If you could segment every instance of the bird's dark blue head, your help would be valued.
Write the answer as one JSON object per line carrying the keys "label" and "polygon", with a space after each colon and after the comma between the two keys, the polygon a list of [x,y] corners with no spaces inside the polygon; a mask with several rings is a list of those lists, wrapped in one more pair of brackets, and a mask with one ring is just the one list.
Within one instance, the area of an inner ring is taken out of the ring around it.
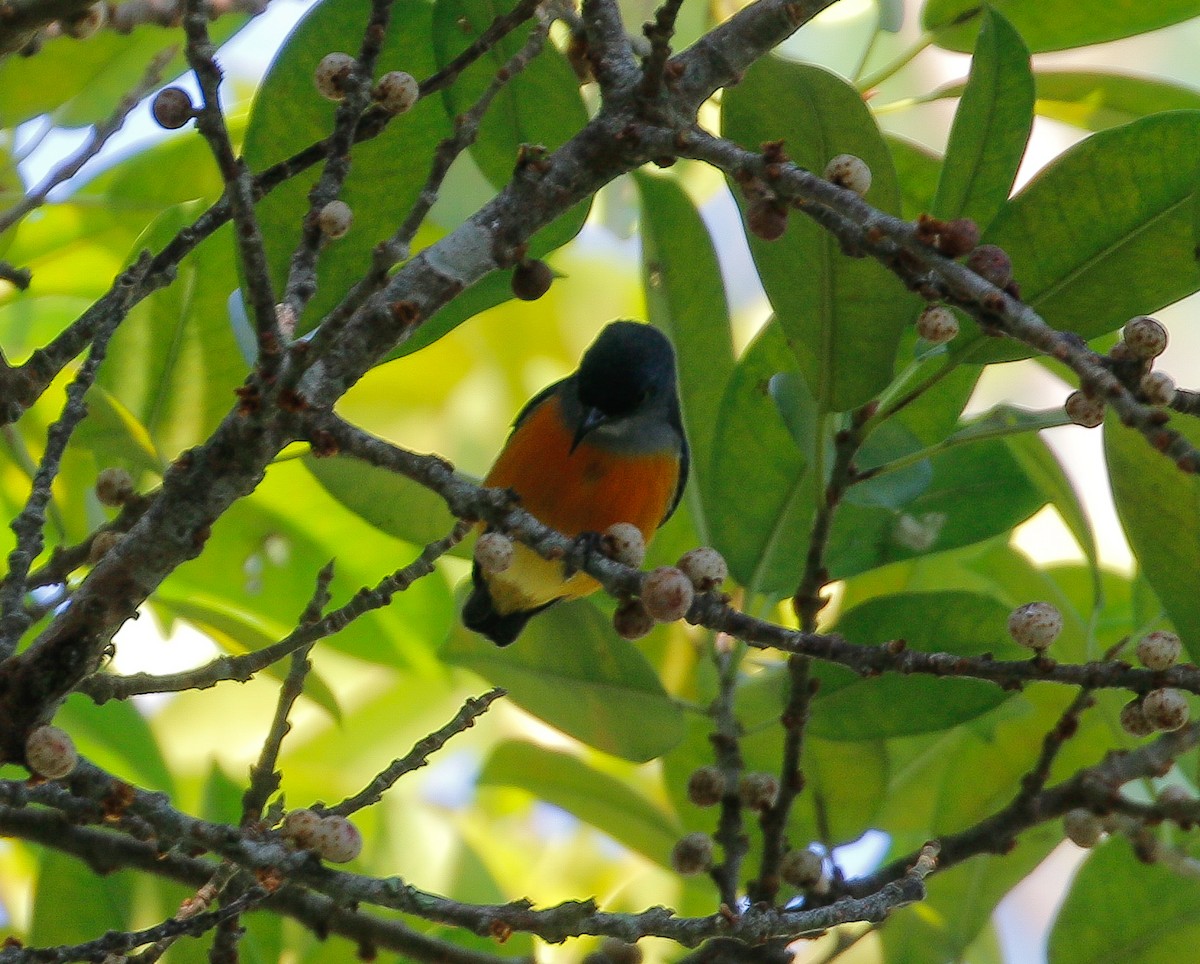
{"label": "bird's dark blue head", "polygon": [[666,337],[652,326],[630,321],[618,321],[609,324],[582,357],[577,377],[579,399],[585,408],[595,410],[609,419],[630,415],[642,407],[664,400],[671,402],[675,399],[676,370],[674,350]]}

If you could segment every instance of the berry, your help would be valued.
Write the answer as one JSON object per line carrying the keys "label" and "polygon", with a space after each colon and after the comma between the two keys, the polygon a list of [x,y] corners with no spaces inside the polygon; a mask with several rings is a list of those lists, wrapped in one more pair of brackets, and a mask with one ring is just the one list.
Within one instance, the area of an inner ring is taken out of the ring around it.
{"label": "berry", "polygon": [[678,561],[677,566],[691,582],[697,591],[706,592],[719,588],[728,577],[728,566],[719,552],[711,547],[699,547],[686,552]]}
{"label": "berry", "polygon": [[870,187],[872,179],[871,170],[861,158],[850,154],[839,154],[829,161],[824,172],[824,178],[861,196],[865,195]]}
{"label": "berry", "polygon": [[412,75],[402,71],[391,71],[381,77],[372,93],[373,98],[384,110],[393,115],[403,114],[411,109],[420,97],[419,84]]}
{"label": "berry", "polygon": [[503,572],[511,566],[515,554],[515,550],[512,540],[502,533],[496,532],[486,532],[477,539],[474,551],[474,559],[483,573],[491,575]]}
{"label": "berry", "polygon": [[687,797],[695,806],[706,807],[713,806],[720,802],[726,791],[726,782],[724,774],[717,766],[708,765],[697,768],[689,777],[687,788]]}
{"label": "berry", "polygon": [[1004,288],[1012,281],[1012,272],[1013,268],[1011,260],[1003,249],[995,245],[986,244],[975,247],[965,262],[966,266],[997,287]]}
{"label": "berry", "polygon": [[621,522],[611,525],[605,530],[601,542],[601,550],[610,558],[632,568],[640,568],[645,558],[646,550],[645,540],[640,529],[631,523]]}
{"label": "berry", "polygon": [[1168,345],[1168,335],[1166,329],[1160,322],[1150,316],[1138,316],[1126,323],[1121,332],[1126,346],[1137,358],[1151,359],[1161,355]]}
{"label": "berry", "polygon": [[1136,651],[1139,661],[1149,669],[1158,671],[1167,669],[1177,662],[1182,652],[1182,643],[1180,637],[1174,633],[1166,631],[1156,631],[1148,634],[1138,642]]}
{"label": "berry", "polygon": [[685,876],[691,876],[704,872],[712,866],[713,856],[713,841],[706,833],[694,832],[686,835],[677,842],[671,852],[671,864],[678,873]]}
{"label": "berry", "polygon": [[96,534],[91,543],[88,555],[88,563],[94,565],[110,551],[122,537],[121,533],[110,530],[104,530]]}
{"label": "berry", "polygon": [[621,638],[632,641],[643,638],[653,630],[655,621],[646,610],[640,599],[631,599],[620,603],[614,613],[613,620],[614,629]]}
{"label": "berry", "polygon": [[133,480],[127,471],[121,468],[111,467],[103,470],[98,474],[95,487],[96,494],[102,505],[113,508],[121,507],[134,493]]}
{"label": "berry", "polygon": [[789,850],[782,858],[779,868],[780,877],[788,884],[801,889],[811,888],[821,880],[824,875],[824,860],[820,855],[809,849]]}
{"label": "berry", "polygon": [[739,784],[739,795],[744,805],[751,809],[760,811],[765,810],[774,805],[779,791],[779,785],[775,775],[763,772],[750,772],[742,775]]}
{"label": "berry", "polygon": [[1148,403],[1154,405],[1168,405],[1173,401],[1176,391],[1176,386],[1172,377],[1164,372],[1156,371],[1150,371],[1142,378],[1139,386],[1142,394]]}
{"label": "berry", "polygon": [[978,245],[980,237],[979,229],[976,223],[968,218],[958,218],[948,221],[938,233],[935,244],[936,249],[942,254],[951,258],[957,258],[970,252]]}
{"label": "berry", "polygon": [[641,600],[646,610],[657,622],[670,622],[682,618],[690,608],[694,598],[694,590],[691,580],[676,567],[659,567],[648,574],[642,582]]}
{"label": "berry", "polygon": [[944,306],[934,305],[924,309],[916,323],[916,329],[921,338],[933,344],[943,344],[953,339],[959,332],[959,325],[952,311]]}
{"label": "berry", "polygon": [[345,53],[333,52],[322,58],[314,72],[314,80],[318,91],[324,98],[338,102],[344,98],[353,70],[355,62],[353,57]]}
{"label": "berry", "polygon": [[59,728],[49,725],[42,725],[31,731],[26,740],[25,749],[26,764],[31,771],[48,779],[58,779],[69,775],[76,767],[78,760],[78,753],[70,736]]}
{"label": "berry", "polygon": [[320,815],[309,809],[301,808],[289,812],[284,819],[280,829],[281,834],[291,840],[302,849],[311,849],[314,845],[315,834],[323,819]]}
{"label": "berry", "polygon": [[1056,607],[1046,602],[1030,602],[1019,607],[1010,614],[1007,625],[1008,632],[1017,643],[1040,652],[1048,648],[1063,628],[1063,617]]}
{"label": "berry", "polygon": [[156,122],[165,129],[172,130],[180,128],[195,116],[195,109],[187,92],[177,87],[166,87],[154,97],[151,108],[152,114]]}
{"label": "berry", "polygon": [[777,201],[761,199],[752,202],[747,208],[745,214],[746,225],[750,233],[766,241],[776,241],[785,233],[788,221],[788,212],[786,207]]}
{"label": "berry", "polygon": [[1142,710],[1146,720],[1154,729],[1168,731],[1178,730],[1187,723],[1189,715],[1188,703],[1183,693],[1177,689],[1161,688],[1149,692],[1142,698]]}
{"label": "berry", "polygon": [[1155,727],[1151,724],[1145,715],[1141,698],[1136,698],[1127,702],[1120,712],[1120,722],[1123,729],[1129,734],[1136,737],[1144,737],[1154,732]]}
{"label": "berry", "polygon": [[320,211],[318,215],[318,225],[322,233],[330,239],[335,240],[346,235],[353,221],[353,213],[348,204],[340,200],[333,200],[326,204]]}
{"label": "berry", "polygon": [[1068,811],[1063,818],[1063,826],[1066,837],[1081,848],[1089,849],[1095,846],[1102,838],[1104,831],[1101,820],[1089,810],[1082,808],[1078,808]]}
{"label": "berry", "polygon": [[644,957],[642,950],[636,943],[628,943],[610,937],[604,939],[601,945],[600,952],[610,964],[642,964]]}
{"label": "berry", "polygon": [[547,293],[554,279],[554,271],[544,262],[537,259],[527,259],[520,262],[514,270],[511,281],[511,290],[516,298],[526,301],[536,301]]}
{"label": "berry", "polygon": [[356,858],[361,852],[363,843],[361,833],[347,818],[337,815],[323,817],[312,834],[312,848],[324,859],[334,863],[346,863]]}
{"label": "berry", "polygon": [[1089,428],[1096,427],[1103,423],[1105,407],[1102,400],[1090,398],[1083,390],[1076,390],[1069,395],[1064,404],[1065,413],[1071,421],[1078,425]]}

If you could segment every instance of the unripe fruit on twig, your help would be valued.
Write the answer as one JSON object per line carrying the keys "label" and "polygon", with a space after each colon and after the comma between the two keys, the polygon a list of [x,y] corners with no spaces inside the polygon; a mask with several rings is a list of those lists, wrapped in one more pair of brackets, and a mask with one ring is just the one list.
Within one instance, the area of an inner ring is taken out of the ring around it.
{"label": "unripe fruit on twig", "polygon": [[1068,811],[1063,818],[1063,826],[1066,837],[1081,848],[1090,849],[1100,842],[1104,834],[1103,824],[1099,818],[1089,810],[1082,808],[1078,808]]}
{"label": "unripe fruit on twig", "polygon": [[916,322],[916,329],[919,336],[931,344],[943,344],[955,338],[959,332],[959,325],[952,311],[944,306],[934,305],[924,309]]}
{"label": "unripe fruit on twig", "polygon": [[1105,407],[1102,400],[1091,398],[1081,390],[1076,390],[1069,395],[1064,404],[1065,413],[1075,424],[1089,428],[1094,428],[1103,423]]}
{"label": "unripe fruit on twig", "polygon": [[314,845],[314,836],[323,818],[312,810],[305,808],[299,808],[291,811],[286,815],[280,828],[281,834],[292,841],[301,849],[311,849]]}
{"label": "unripe fruit on twig", "polygon": [[1012,261],[1003,249],[995,245],[986,244],[975,247],[965,262],[966,266],[997,287],[1004,288],[1012,281]]}
{"label": "unripe fruit on twig", "polygon": [[788,210],[783,204],[775,200],[758,199],[752,202],[746,209],[745,217],[747,228],[754,235],[766,241],[776,241],[785,233],[788,221]]}
{"label": "unripe fruit on twig", "polygon": [[609,937],[603,940],[599,952],[609,964],[642,964],[644,957],[642,950],[636,943],[628,943]]}
{"label": "unripe fruit on twig", "polygon": [[78,754],[71,738],[66,732],[54,726],[44,724],[31,731],[26,740],[25,749],[26,764],[31,771],[48,779],[58,779],[69,775],[75,768],[78,762]]}
{"label": "unripe fruit on twig", "polygon": [[726,779],[721,769],[711,764],[697,768],[689,777],[687,788],[687,797],[695,806],[705,807],[713,806],[720,802],[726,792]]}
{"label": "unripe fruit on twig", "polygon": [[655,619],[647,612],[640,599],[630,599],[620,603],[614,612],[613,621],[614,629],[621,638],[631,641],[643,638],[651,632],[655,625]]}
{"label": "unripe fruit on twig", "polygon": [[1187,723],[1189,716],[1188,702],[1181,691],[1171,688],[1161,688],[1149,692],[1142,698],[1142,710],[1148,723],[1157,730],[1172,731],[1180,729]]}
{"label": "unripe fruit on twig", "polygon": [[1010,614],[1007,625],[1009,633],[1018,644],[1040,652],[1049,647],[1060,633],[1063,627],[1063,617],[1057,608],[1047,602],[1030,602],[1019,607]]}
{"label": "unripe fruit on twig", "polygon": [[88,564],[95,564],[111,550],[122,537],[121,533],[109,529],[96,534],[89,548],[88,559]]}
{"label": "unripe fruit on twig", "polygon": [[1139,388],[1148,403],[1154,405],[1168,405],[1173,401],[1176,391],[1176,385],[1173,379],[1169,374],[1159,371],[1151,371],[1142,377]]}
{"label": "unripe fruit on twig", "polygon": [[324,56],[318,64],[314,73],[314,81],[317,89],[322,96],[333,101],[339,101],[344,98],[352,74],[355,61],[352,56],[341,52],[333,52]]}
{"label": "unripe fruit on twig", "polygon": [[173,130],[181,127],[195,116],[195,109],[188,94],[179,87],[168,87],[158,92],[151,105],[152,114],[156,122],[165,129]]}
{"label": "unripe fruit on twig", "polygon": [[728,577],[728,566],[719,552],[713,547],[698,547],[687,552],[678,561],[677,566],[691,582],[697,591],[706,592],[720,587]]}
{"label": "unripe fruit on twig", "polygon": [[122,506],[134,493],[134,486],[132,478],[126,470],[121,468],[112,467],[102,470],[97,476],[95,489],[98,500],[105,506],[115,508]]}
{"label": "unripe fruit on twig", "polygon": [[354,859],[361,853],[363,841],[360,832],[347,818],[337,815],[323,817],[313,834],[313,849],[324,859],[333,863],[345,863]]}
{"label": "unripe fruit on twig", "polygon": [[474,559],[483,573],[490,575],[501,573],[511,566],[515,553],[515,548],[511,539],[502,533],[496,532],[485,532],[477,540],[474,551]]}
{"label": "unripe fruit on twig", "polygon": [[939,253],[951,258],[956,258],[969,253],[978,245],[980,237],[979,228],[975,221],[968,218],[957,218],[949,221],[942,230],[938,233],[935,246]]}
{"label": "unripe fruit on twig", "polygon": [[690,876],[705,872],[712,866],[713,856],[713,841],[706,833],[694,832],[686,835],[675,844],[671,854],[671,866],[681,875]]}
{"label": "unripe fruit on twig", "polygon": [[812,850],[804,849],[788,851],[783,857],[779,866],[780,877],[787,883],[799,889],[808,889],[819,883],[824,874],[824,859]]}
{"label": "unripe fruit on twig", "polygon": [[340,200],[333,200],[324,205],[318,215],[318,226],[321,232],[328,238],[332,240],[339,239],[347,234],[353,221],[353,213],[348,204]]}
{"label": "unripe fruit on twig", "polygon": [[1144,712],[1141,698],[1136,698],[1131,700],[1123,706],[1119,717],[1122,728],[1129,734],[1136,737],[1144,737],[1154,732],[1155,728],[1146,717]]}
{"label": "unripe fruit on twig", "polygon": [[1139,358],[1150,359],[1157,357],[1165,351],[1168,341],[1168,335],[1164,326],[1151,316],[1138,316],[1126,323],[1122,330],[1123,341],[1130,352]]}
{"label": "unripe fruit on twig", "polygon": [[1182,653],[1182,643],[1180,637],[1174,633],[1166,631],[1154,631],[1143,637],[1137,644],[1136,651],[1138,659],[1146,668],[1158,671],[1167,669],[1176,663]]}
{"label": "unripe fruit on twig", "polygon": [[742,775],[739,784],[739,795],[744,805],[752,810],[762,811],[768,809],[775,804],[779,790],[778,781],[774,775],[763,772],[750,772]]}
{"label": "unripe fruit on twig", "polygon": [[632,568],[640,568],[645,558],[646,548],[644,536],[638,527],[629,522],[617,522],[607,528],[601,538],[601,550],[611,559]]}
{"label": "unripe fruit on twig", "polygon": [[390,71],[381,77],[372,93],[373,98],[388,114],[397,115],[410,111],[419,98],[419,85],[413,76],[403,71]]}
{"label": "unripe fruit on twig", "polygon": [[688,611],[694,599],[694,589],[691,581],[685,574],[675,567],[660,567],[649,573],[642,583],[641,600],[647,611],[658,622],[670,622],[682,618]]}
{"label": "unripe fruit on twig", "polygon": [[521,300],[530,301],[538,300],[548,292],[554,280],[554,273],[546,263],[537,259],[528,259],[519,263],[514,270],[511,281],[511,289],[515,297]]}
{"label": "unripe fruit on twig", "polygon": [[849,154],[838,154],[829,161],[824,171],[824,176],[826,180],[853,191],[860,196],[864,196],[870,188],[872,176],[869,166],[859,157]]}

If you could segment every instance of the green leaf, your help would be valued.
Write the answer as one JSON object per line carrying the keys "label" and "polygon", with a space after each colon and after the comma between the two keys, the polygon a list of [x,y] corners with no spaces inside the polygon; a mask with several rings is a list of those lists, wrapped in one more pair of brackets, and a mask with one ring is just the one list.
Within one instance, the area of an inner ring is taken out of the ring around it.
{"label": "green leaf", "polygon": [[137,875],[132,871],[120,871],[101,876],[74,858],[48,848],[39,854],[37,886],[33,902],[31,925],[27,940],[32,947],[71,945],[93,940],[109,931],[123,931],[128,928],[134,908],[134,889]]}
{"label": "green leaf", "polygon": [[[445,537],[456,523],[440,495],[405,477],[348,456],[316,457],[304,456],[303,463],[329,495],[370,525],[382,532],[417,546],[422,546]],[[463,558],[471,558],[470,547],[461,543],[448,554]]]}
{"label": "green leaf", "polygon": [[[1105,453],[1115,502],[1120,520],[1143,577],[1149,582],[1194,660],[1200,659],[1200,598],[1197,594],[1195,575],[1200,569],[1200,479],[1177,468],[1172,461],[1153,449],[1140,433],[1120,426],[1115,419],[1108,419],[1104,431]],[[1200,433],[1193,423],[1177,419],[1172,422],[1195,445],[1200,439]]]}
{"label": "green leaf", "polygon": [[[308,330],[335,305],[370,263],[372,247],[391,235],[413,205],[429,173],[429,161],[438,143],[452,131],[440,97],[425,97],[408,113],[393,120],[382,134],[353,148],[352,167],[340,196],[354,211],[354,222],[348,234],[323,250],[318,266],[318,290],[303,319],[299,330]],[[291,34],[260,85],[253,105],[244,147],[246,161],[258,171],[326,137],[332,129],[335,105],[319,96],[313,85],[312,72],[322,57],[332,50],[357,51],[370,13],[369,0],[326,0],[311,10]],[[274,189],[256,208],[275,285],[282,284],[308,208],[307,193],[320,174],[320,164]],[[400,68],[419,78],[430,75],[437,67],[431,41],[432,7],[423,0],[394,5],[379,60],[378,73]]]}
{"label": "green leaf", "polygon": [[[865,402],[890,382],[899,337],[917,300],[903,291],[874,260],[848,258],[827,231],[795,212],[783,237],[769,243],[751,234],[749,241],[760,278],[820,411],[843,411]],[[749,69],[741,83],[726,90],[722,113],[722,134],[756,151],[762,143],[782,138],[793,162],[819,172],[833,156],[846,152],[861,157],[872,170],[872,185],[866,200],[885,211],[898,212],[901,198],[888,149],[859,93],[837,77],[818,68],[766,57]],[[745,215],[748,204],[739,185],[730,185]]]}
{"label": "green leaf", "polygon": [[1036,75],[1036,113],[1093,132],[1124,124],[1152,114],[1170,110],[1200,110],[1200,91],[1153,78],[1096,71],[1039,70]]}
{"label": "green leaf", "polygon": [[682,832],[677,820],[625,783],[591,767],[576,756],[523,742],[509,741],[495,747],[478,777],[481,785],[517,787],[569,812],[662,867],[669,868],[669,853]]}
{"label": "green leaf", "polygon": [[445,661],[471,669],[489,681],[508,690],[510,699],[532,714],[586,744],[625,759],[641,763],[662,755],[683,737],[682,711],[667,694],[643,653],[617,636],[610,623],[591,603],[581,600],[554,606],[531,621],[516,643],[503,649],[459,626],[441,652]]}
{"label": "green leaf", "polygon": [[[798,580],[803,550],[807,543],[813,507],[813,485],[807,474],[807,459],[790,434],[771,396],[770,386],[777,373],[789,373],[800,383],[795,360],[780,325],[772,321],[760,332],[733,371],[718,416],[710,475],[713,495],[709,519],[712,544],[724,555],[737,582],[753,591],[783,595],[793,591]],[[730,452],[739,452],[739,459],[727,457]]]}
{"label": "green leaf", "polygon": [[886,134],[885,139],[891,154],[898,181],[901,198],[900,214],[904,219],[913,220],[921,213],[930,211],[940,178],[941,157],[924,146],[892,134]]}
{"label": "green leaf", "polygon": [[73,442],[91,450],[98,466],[120,465],[126,468],[161,474],[166,465],[147,430],[121,402],[99,386],[92,386],[87,397],[88,417],[83,421],[73,437]]}
{"label": "green leaf", "polygon": [[1101,43],[1155,30],[1200,15],[1200,4],[1193,0],[1158,0],[1152,3],[1142,3],[1131,0],[1101,4],[1082,4],[1069,0],[994,0],[986,6],[975,0],[928,0],[922,12],[922,28],[935,34],[935,42],[945,48],[962,52],[970,51],[984,11],[990,6],[1011,21],[1032,52],[1036,53]]}
{"label": "green leaf", "polygon": [[81,753],[124,779],[150,789],[171,793],[175,787],[161,750],[146,720],[129,701],[110,701],[101,706],[82,696],[71,696],[56,716],[55,723],[71,734]]}
{"label": "green leaf", "polygon": [[199,816],[205,820],[237,826],[242,816],[242,801],[245,788],[226,774],[219,764],[214,761],[210,766],[203,787]]}
{"label": "green leaf", "polygon": [[1165,964],[1186,959],[1200,940],[1200,883],[1160,863],[1146,863],[1138,859],[1124,839],[1112,839],[1094,850],[1076,876],[1049,937],[1049,955],[1056,964]]}
{"label": "green leaf", "polygon": [[710,477],[715,431],[724,389],[735,367],[726,296],[712,240],[695,207],[679,183],[671,179],[637,174],[635,178],[642,209],[642,268],[650,321],[672,337],[677,352],[684,423],[692,454],[693,479],[689,487],[689,499],[700,538],[707,541],[707,515],[714,500]]}
{"label": "green leaf", "polygon": [[[500,188],[510,181],[522,147],[530,144],[555,150],[586,125],[588,118],[574,70],[552,43],[547,43],[541,53],[499,91],[480,123],[478,135],[469,148],[473,159],[494,187]],[[514,0],[435,0],[432,39],[439,67],[444,67],[475,42],[496,17],[515,8]],[[523,46],[535,27],[531,25],[514,30],[494,45],[442,92],[447,112],[453,117],[467,112],[494,81],[496,74]],[[591,200],[583,201],[538,234],[531,248],[535,255],[560,246],[577,234],[586,219]]]}
{"label": "green leaf", "polygon": [[985,229],[1008,197],[1024,152],[1033,120],[1034,84],[1027,51],[1020,37],[1004,17],[989,7],[979,34],[967,84],[955,114],[932,213],[940,218],[969,218]]}
{"label": "green leaf", "polygon": [[[1200,155],[1200,111],[1175,111],[1096,133],[1059,157],[1001,210],[984,237],[1009,253],[1026,302],[1055,327],[1089,339],[1115,330],[1133,315],[1152,312],[1200,289],[1200,271],[1194,258],[1193,217],[1196,189],[1194,158]],[[969,321],[950,351],[975,363],[1026,357],[1031,351],[1013,341],[991,339],[982,345],[979,328]]]}
{"label": "green leaf", "polygon": [[[811,732],[835,740],[879,739],[947,729],[979,716],[1009,699],[1013,694],[985,681],[888,674],[874,679],[860,679],[848,670],[826,679],[812,705]],[[974,656],[990,651],[997,659],[1020,658],[1027,654],[1007,635],[1006,624],[1010,609],[989,596],[962,592],[935,592],[927,593],[902,593],[873,599],[842,614],[835,630],[853,643],[875,645],[902,638],[910,649],[928,652],[947,652]]]}

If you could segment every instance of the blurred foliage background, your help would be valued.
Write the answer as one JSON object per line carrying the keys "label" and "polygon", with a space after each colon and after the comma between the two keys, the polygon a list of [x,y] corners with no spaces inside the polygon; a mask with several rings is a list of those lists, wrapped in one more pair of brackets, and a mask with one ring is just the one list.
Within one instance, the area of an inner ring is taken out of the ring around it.
{"label": "blurred foliage background", "polygon": [[[911,646],[1016,655],[1002,628],[1012,605],[1050,598],[1068,615],[1058,660],[1088,659],[1130,632],[1174,625],[1197,653],[1200,613],[1189,578],[1200,555],[1196,486],[1115,425],[1106,429],[1113,485],[1138,566],[1104,515],[1103,471],[1066,474],[1038,430],[1061,424],[1062,370],[1040,361],[984,366],[1012,358],[970,326],[948,353],[916,344],[910,328],[920,304],[874,264],[846,259],[810,225],[796,225],[774,246],[746,238],[728,187],[710,168],[684,163],[620,180],[540,234],[533,247],[560,276],[539,302],[512,302],[506,275],[483,280],[347,393],[337,410],[363,428],[482,476],[525,398],[569,372],[602,325],[617,317],[649,318],[675,336],[696,473],[683,507],[654,543],[648,565],[671,563],[689,546],[711,542],[728,557],[744,607],[786,622],[812,508],[802,484],[835,414],[945,365],[936,387],[876,439],[875,463],[924,456],[845,507],[830,551],[836,602],[824,620],[860,643],[904,636]],[[843,149],[869,158],[876,178],[868,201],[901,214],[971,215],[1012,254],[1027,298],[1054,324],[1109,345],[1127,316],[1177,302],[1198,286],[1191,253],[1200,96],[1195,87],[1200,5],[998,1],[964,95],[980,18],[952,27],[965,3],[842,0],[701,116],[747,146],[785,136],[793,158],[814,169]],[[281,761],[287,806],[341,800],[493,682],[512,696],[356,821],[369,842],[355,868],[474,902],[528,897],[540,905],[592,894],[613,911],[667,903],[684,915],[713,912],[712,883],[670,872],[669,849],[684,831],[713,829],[714,817],[686,802],[686,776],[710,757],[711,639],[686,625],[661,626],[636,646],[615,638],[609,599],[585,600],[547,612],[512,649],[497,651],[457,625],[456,599],[468,570],[468,544],[404,594],[321,645]],[[837,852],[849,874],[977,821],[1004,803],[1071,694],[1037,687],[1015,695],[960,681],[873,679],[824,668],[804,764],[809,782],[788,830],[793,843]],[[308,601],[318,568],[336,558],[335,603],[406,563],[452,523],[435,498],[343,459],[313,460],[299,446],[281,455],[260,487],[221,518],[200,558],[179,568],[117,640],[114,671],[162,670],[259,647],[285,636]],[[118,333],[55,488],[49,542],[76,544],[109,516],[91,490],[99,469],[123,466],[147,492],[179,452],[202,441],[226,412],[250,364],[233,247],[226,227],[183,262],[177,282],[137,307]],[[14,364],[78,317],[140,248],[160,246],[222,193],[216,168],[196,132],[151,132],[143,108],[94,170],[0,237],[0,257],[34,272],[27,292],[0,283],[0,346]],[[89,758],[207,818],[237,821],[241,786],[271,718],[279,673],[244,684],[99,707],[76,695],[57,718]],[[0,201],[9,204],[72,143],[70,131],[103,119],[173,35],[148,25],[127,36],[49,39],[35,56],[0,63]],[[312,6],[286,41],[279,24],[301,12],[284,0],[232,48],[227,111],[256,170],[323,136],[334,109],[312,92],[311,66],[329,49],[353,50],[365,5],[333,0]],[[979,859],[931,881],[931,898],[838,958],[847,961],[1030,961],[1043,951],[1024,923],[1000,936],[995,905],[1062,842],[1056,824],[1028,833],[1012,856]],[[1192,946],[1200,884],[1137,866],[1125,843],[1112,842],[1079,872],[1049,943],[1056,961],[1101,960],[1094,931],[1130,939],[1126,961],[1181,959]],[[185,896],[181,889],[126,873],[94,878],[64,856],[0,841],[0,906],[5,928],[34,944],[69,943],[162,919]],[[359,150],[346,194],[356,225],[321,261],[321,290],[301,328],[312,328],[407,210],[424,179],[431,150],[499,62],[490,62]],[[511,91],[471,154],[460,159],[419,241],[425,245],[451,229],[505,182],[519,143],[562,144],[596,106],[594,89],[579,90],[565,56],[550,50]],[[494,8],[474,0],[402,1],[381,65],[425,76],[458,51]],[[746,657],[739,705],[749,769],[777,770],[783,672],[761,653]],[[62,397],[65,377],[19,423],[0,432],[0,511],[15,518]],[[247,961],[346,961],[350,948],[254,913]],[[1116,726],[1121,694],[1105,694],[1055,768],[1063,775],[1133,741]],[[259,206],[274,269],[284,271],[310,178],[297,178]],[[1194,381],[1193,302],[1163,312],[1176,342],[1166,363],[1183,384]],[[737,5],[685,3],[678,38],[687,44]],[[1067,426],[1046,434],[1066,462],[1096,457],[1096,437]],[[1071,142],[1104,131],[1008,202],[1018,164],[1022,183]],[[818,308],[797,275],[823,273],[845,300]],[[783,336],[811,345],[831,331],[843,337],[827,356],[799,358]],[[1003,394],[1036,414],[1005,408],[971,429],[962,421]],[[1168,526],[1141,506],[1145,478],[1175,514]],[[263,80],[246,48],[283,41]],[[536,949],[542,959],[578,960],[593,942]],[[1166,780],[1195,789],[1193,753]],[[1172,895],[1150,908],[1130,898],[1143,887]],[[183,942],[169,960],[205,960],[204,948]],[[647,20],[654,5],[629,0],[627,23]],[[936,448],[965,430],[994,438]],[[529,953],[531,940],[517,934],[503,950]],[[216,29],[233,38],[243,22],[227,16]]]}

